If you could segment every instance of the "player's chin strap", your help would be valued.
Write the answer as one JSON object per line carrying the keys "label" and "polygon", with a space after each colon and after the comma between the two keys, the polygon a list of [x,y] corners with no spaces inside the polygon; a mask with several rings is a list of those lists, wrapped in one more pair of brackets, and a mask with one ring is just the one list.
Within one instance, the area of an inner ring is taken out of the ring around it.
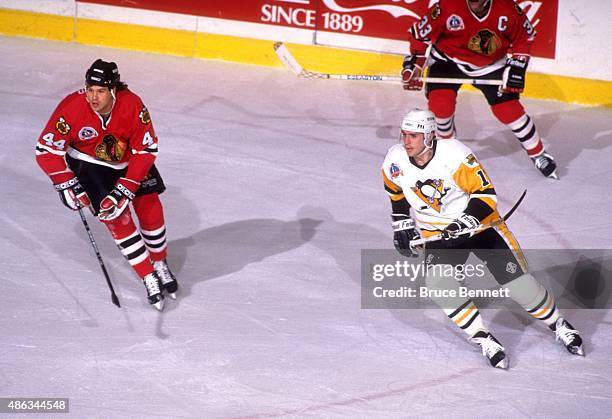
{"label": "player's chin strap", "polygon": [[428,146],[427,141],[427,140],[424,136],[424,143],[423,141],[424,148],[422,151],[415,156],[414,155],[415,158],[419,157],[425,153],[433,148],[434,135],[433,133],[429,133],[431,134],[431,140]]}
{"label": "player's chin strap", "polygon": [[[525,189],[524,191],[517,201],[513,206],[503,217],[496,220],[492,222],[485,224],[481,224],[474,228],[458,230],[453,232],[453,236],[457,236],[465,234],[475,234],[480,232],[489,228],[495,227],[507,221],[521,203],[526,195],[527,190]],[[410,246],[412,247],[421,246],[427,243],[434,242],[442,240],[442,233],[410,241]]]}

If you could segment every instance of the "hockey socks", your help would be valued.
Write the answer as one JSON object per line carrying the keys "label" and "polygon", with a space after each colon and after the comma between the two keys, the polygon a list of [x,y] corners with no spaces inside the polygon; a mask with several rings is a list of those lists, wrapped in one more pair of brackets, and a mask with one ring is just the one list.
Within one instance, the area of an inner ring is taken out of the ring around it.
{"label": "hockey socks", "polygon": [[448,317],[452,320],[455,325],[465,332],[469,336],[473,336],[480,330],[486,330],[480,312],[471,299],[468,299],[456,309],[443,308],[443,310]]}
{"label": "hockey socks", "polygon": [[110,231],[119,249],[123,255],[128,261],[141,279],[154,271],[149,255],[144,242],[133,221],[129,210],[127,210],[120,216],[113,220],[104,222]]}
{"label": "hockey socks", "polygon": [[556,172],[556,164],[553,157],[545,151],[543,143],[532,119],[525,111],[519,100],[512,100],[491,106],[492,112],[499,121],[508,126],[532,160],[535,166],[544,176],[558,179]]}
{"label": "hockey socks", "polygon": [[513,133],[527,153],[529,157],[534,158],[540,155],[544,152],[544,147],[539,134],[531,117],[525,111],[521,103],[517,100],[512,100],[491,106],[491,110],[496,118],[511,129]]}
{"label": "hockey socks", "polygon": [[137,197],[133,202],[133,207],[138,218],[142,235],[145,245],[149,252],[153,261],[162,261],[166,259],[167,255],[167,248],[166,231],[162,204],[157,193],[153,193]]}
{"label": "hockey socks", "polygon": [[458,327],[466,333],[470,337],[480,330],[486,330],[481,317],[479,311],[471,299],[464,297],[459,297],[460,291],[457,281],[452,275],[439,275],[427,275],[425,278],[426,287],[430,290],[430,297],[433,302],[438,305],[451,320]]}
{"label": "hockey socks", "polygon": [[436,89],[428,92],[428,106],[435,116],[437,128],[436,133],[436,137],[440,139],[452,139],[456,138],[456,131],[454,121],[454,115],[456,104],[457,93],[453,90],[449,89]]}
{"label": "hockey socks", "polygon": [[146,230],[141,227],[141,231],[144,242],[146,247],[149,251],[151,255],[152,260],[157,261],[164,261],[167,255],[167,250],[166,231],[165,226],[163,226],[154,230]]}
{"label": "hockey socks", "polygon": [[554,298],[531,274],[525,274],[506,284],[506,286],[512,299],[520,305],[533,317],[543,322],[548,326],[554,325],[559,317],[559,312],[556,306]]}

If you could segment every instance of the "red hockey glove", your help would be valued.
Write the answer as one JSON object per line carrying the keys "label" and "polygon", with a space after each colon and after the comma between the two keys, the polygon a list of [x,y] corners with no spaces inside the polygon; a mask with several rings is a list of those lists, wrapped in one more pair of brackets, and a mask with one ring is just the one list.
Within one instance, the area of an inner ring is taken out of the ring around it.
{"label": "red hockey glove", "polygon": [[117,182],[115,186],[105,198],[101,201],[100,206],[99,219],[103,221],[110,221],[119,217],[127,207],[129,203],[135,198],[135,193],[139,186],[139,183],[138,183],[126,178],[120,178]]}
{"label": "red hockey glove", "polygon": [[423,82],[419,79],[422,75],[423,69],[425,64],[426,58],[425,56],[415,55],[409,55],[404,58],[402,73],[401,73],[403,89],[406,90],[421,90],[423,87]]}
{"label": "red hockey glove", "polygon": [[514,56],[507,58],[505,67],[502,78],[502,90],[507,93],[522,93],[525,87],[525,78],[529,57],[522,55],[514,55]]}
{"label": "red hockey glove", "polygon": [[482,223],[477,218],[471,215],[464,213],[446,227],[442,233],[442,244],[446,247],[454,247],[461,244],[474,235],[473,231],[464,232],[467,230],[472,230]]}
{"label": "red hockey glove", "polygon": [[77,178],[73,177],[65,182],[54,185],[55,190],[58,191],[61,200],[64,205],[69,208],[76,211],[76,210],[90,206],[91,202],[85,190],[82,186]]}

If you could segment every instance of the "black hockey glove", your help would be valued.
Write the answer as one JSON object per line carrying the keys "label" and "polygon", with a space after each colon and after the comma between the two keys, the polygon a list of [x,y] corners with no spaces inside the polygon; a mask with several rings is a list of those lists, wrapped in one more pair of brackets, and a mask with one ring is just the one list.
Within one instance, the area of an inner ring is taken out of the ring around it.
{"label": "black hockey glove", "polygon": [[506,63],[502,78],[502,91],[509,93],[522,93],[525,87],[525,79],[528,62],[528,57],[518,55],[507,58]]}
{"label": "black hockey glove", "polygon": [[[473,230],[481,223],[475,216],[463,214],[448,225],[442,232],[442,243],[444,247],[452,248],[460,245],[475,234]],[[468,229],[473,231],[461,232]]]}
{"label": "black hockey glove", "polygon": [[401,255],[408,257],[418,257],[418,247],[411,246],[411,241],[418,239],[421,237],[419,233],[415,228],[415,223],[410,216],[402,214],[392,214],[392,225],[394,233],[393,243],[396,249]]}
{"label": "black hockey glove", "polygon": [[65,182],[53,185],[55,189],[58,193],[63,204],[68,208],[74,210],[81,208],[89,207],[91,204],[90,199],[85,190],[76,177],[74,177]]}

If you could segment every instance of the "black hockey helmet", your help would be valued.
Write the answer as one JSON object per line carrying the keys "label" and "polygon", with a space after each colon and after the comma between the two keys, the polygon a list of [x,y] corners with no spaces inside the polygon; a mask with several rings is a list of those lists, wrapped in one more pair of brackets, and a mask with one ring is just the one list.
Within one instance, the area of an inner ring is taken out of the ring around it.
{"label": "black hockey helmet", "polygon": [[120,80],[120,76],[116,62],[106,62],[101,59],[97,59],[86,72],[85,78],[87,84],[107,87],[110,89],[116,87]]}

